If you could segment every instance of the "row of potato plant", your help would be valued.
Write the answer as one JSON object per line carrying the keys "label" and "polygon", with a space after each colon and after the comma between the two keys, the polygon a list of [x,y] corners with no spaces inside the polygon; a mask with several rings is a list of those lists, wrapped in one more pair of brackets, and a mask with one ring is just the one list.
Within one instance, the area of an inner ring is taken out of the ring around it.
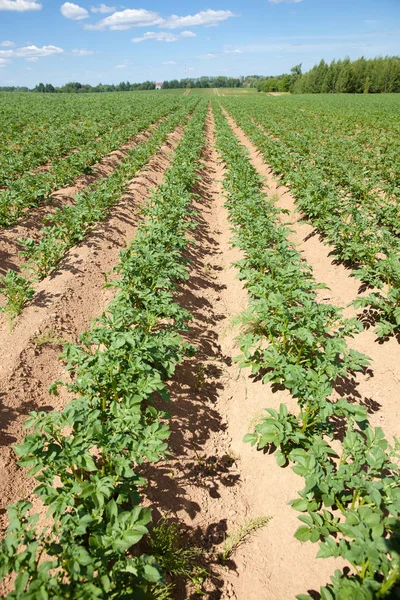
{"label": "row of potato plant", "polygon": [[2,134],[0,141],[0,152],[2,159],[0,166],[0,187],[6,186],[23,174],[63,156],[73,149],[81,147],[84,142],[92,140],[102,135],[108,130],[115,129],[135,119],[144,111],[153,110],[165,100],[145,93],[141,94],[115,95],[107,94],[87,96],[55,96],[51,98],[42,96],[26,94],[0,94],[0,123]]}
{"label": "row of potato plant", "polygon": [[[25,426],[33,431],[15,448],[21,466],[27,468],[39,483],[34,492],[47,510],[47,518],[32,513],[32,504],[24,499],[9,507],[10,524],[0,550],[0,574],[2,578],[13,574],[15,588],[6,598],[23,600],[82,600],[122,598],[149,599],[170,597],[163,573],[163,564],[168,564],[168,556],[150,554],[149,527],[152,520],[152,510],[143,506],[140,494],[146,482],[140,474],[140,465],[157,462],[168,454],[168,414],[155,406],[154,399],[168,401],[167,383],[185,354],[194,349],[181,338],[191,315],[173,300],[176,283],[188,278],[188,266],[182,252],[190,242],[190,230],[195,226],[191,216],[192,187],[197,179],[198,161],[203,147],[206,104],[202,103],[189,123],[162,183],[151,196],[143,211],[143,221],[132,244],[123,252],[117,269],[118,280],[107,284],[118,291],[105,312],[80,338],[80,343],[66,345],[63,354],[68,369],[74,373],[74,382],[66,387],[76,396],[62,411],[31,413]],[[56,394],[60,382],[56,382],[51,390]]]}
{"label": "row of potato plant", "polygon": [[75,147],[76,151],[72,152],[65,157],[53,161],[48,170],[31,172],[28,166],[26,171],[6,189],[0,191],[0,226],[7,227],[14,224],[25,214],[27,209],[35,206],[49,198],[50,194],[59,188],[71,183],[80,175],[91,172],[91,167],[102,158],[125,143],[132,139],[151,125],[178,108],[178,103],[169,99],[143,111],[143,107],[138,107],[136,113],[126,122],[119,126],[108,126],[105,131],[100,137],[87,140],[83,137],[80,144]]}
{"label": "row of potato plant", "polygon": [[56,124],[40,133],[29,131],[25,133],[23,138],[17,141],[9,139],[8,146],[2,146],[2,162],[0,172],[0,187],[6,187],[25,173],[62,157],[72,150],[80,147],[84,144],[104,134],[112,127],[118,127],[133,119],[134,115],[127,116],[122,111],[118,119],[110,113],[103,115],[92,115],[91,119],[75,121],[73,124],[57,119]]}
{"label": "row of potato plant", "polygon": [[83,239],[91,227],[106,217],[111,207],[120,201],[121,197],[126,191],[132,178],[160,148],[172,131],[183,122],[195,105],[196,101],[180,108],[159,124],[148,139],[138,144],[129,151],[119,165],[110,175],[101,178],[77,194],[73,205],[65,205],[46,218],[50,224],[40,230],[40,239],[36,242],[31,239],[18,239],[25,249],[20,253],[28,260],[23,269],[29,269],[30,275],[24,276],[11,270],[0,278],[6,302],[0,309],[8,313],[11,320],[20,313],[27,302],[33,297],[34,291],[33,282],[42,280],[53,271],[68,250]]}
{"label": "row of potato plant", "polygon": [[[241,351],[240,366],[251,368],[263,381],[284,385],[297,401],[300,411],[294,415],[283,403],[278,410],[268,408],[266,416],[244,440],[259,448],[274,451],[281,468],[291,464],[294,472],[305,478],[305,487],[291,503],[294,509],[301,512],[301,525],[294,535],[299,541],[320,542],[318,557],[342,557],[352,566],[349,572],[337,570],[329,585],[321,589],[322,600],[370,600],[388,595],[399,578],[399,549],[400,481],[396,451],[390,446],[381,429],[370,427],[366,408],[341,397],[337,402],[331,397],[335,382],[368,365],[368,358],[347,348],[346,338],[360,330],[357,321],[342,318],[340,309],[316,302],[317,285],[309,268],[288,240],[289,229],[279,220],[279,210],[262,190],[262,182],[219,108],[215,107],[217,131],[217,145],[226,166],[224,185],[227,195],[227,206],[235,235],[234,242],[242,251],[245,257],[236,264],[249,294],[250,306],[241,318],[243,332],[239,339]],[[299,600],[310,600],[310,596],[299,594]]]}
{"label": "row of potato plant", "polygon": [[398,165],[399,149],[395,132],[381,128],[376,129],[367,122],[355,123],[347,113],[341,118],[332,115],[328,117],[302,110],[297,110],[292,105],[279,102],[262,103],[259,98],[253,98],[246,106],[249,115],[272,135],[276,141],[281,141],[289,148],[294,161],[306,161],[324,174],[325,179],[335,186],[341,202],[346,206],[346,200],[360,204],[361,208],[373,214],[378,223],[384,224],[390,229],[399,232],[399,221],[393,218],[393,210],[399,202],[398,187],[399,169]]}
{"label": "row of potato plant", "polygon": [[[344,182],[344,174],[339,180],[328,166],[339,163],[344,149],[338,144],[334,144],[335,151],[325,149],[319,137],[310,151],[304,149],[310,145],[310,139],[305,146],[298,141],[299,133],[290,131],[290,123],[285,121],[286,134],[279,128],[282,139],[272,138],[258,123],[265,125],[267,107],[262,111],[250,110],[247,105],[240,106],[233,101],[224,102],[233,117],[261,152],[274,171],[280,174],[283,183],[287,184],[295,195],[300,209],[335,248],[337,254],[341,260],[356,267],[353,275],[373,290],[367,295],[358,297],[354,306],[369,308],[371,315],[377,323],[376,333],[381,338],[400,333],[400,257],[399,200],[392,197],[397,188],[392,186],[392,193],[384,201],[376,189],[378,182],[373,181],[365,187],[366,176],[363,169],[356,170],[357,176],[349,183]],[[341,173],[348,173],[351,169],[345,166],[352,161],[347,156]]]}
{"label": "row of potato plant", "polygon": [[[372,126],[366,118],[361,125],[359,113],[358,119],[352,119],[350,114],[346,113],[340,118],[336,115],[322,115],[298,110],[293,106],[282,103],[276,104],[268,103],[268,109],[261,112],[256,98],[248,111],[258,120],[260,116],[266,128],[276,137],[285,141],[290,147],[291,151],[298,152],[303,156],[314,161],[335,184],[351,192],[353,199],[377,205],[384,204],[396,191],[399,173],[398,166],[399,149],[396,138],[397,134],[394,130]],[[376,193],[379,189],[383,192],[379,197]],[[256,104],[259,110],[256,114]]]}
{"label": "row of potato plant", "polygon": [[[285,127],[271,119],[274,124],[270,130],[271,123],[268,113],[264,112],[262,114],[251,111],[256,123],[273,133],[275,141],[282,142],[290,153],[292,162],[301,162],[302,169],[312,168],[321,175],[322,189],[327,192],[322,183],[329,181],[330,190],[334,192],[336,197],[329,207],[324,207],[325,211],[329,208],[337,214],[341,214],[343,222],[347,222],[355,209],[362,212],[364,219],[375,225],[375,236],[382,229],[396,235],[400,234],[398,183],[399,173],[393,172],[393,164],[386,165],[387,146],[383,145],[378,153],[375,148],[368,150],[366,135],[371,135],[370,130],[364,131],[354,139],[347,140],[343,124],[336,130],[332,129],[332,122],[324,127],[314,120],[309,121],[303,116],[285,121]],[[378,142],[376,133],[371,139]]]}

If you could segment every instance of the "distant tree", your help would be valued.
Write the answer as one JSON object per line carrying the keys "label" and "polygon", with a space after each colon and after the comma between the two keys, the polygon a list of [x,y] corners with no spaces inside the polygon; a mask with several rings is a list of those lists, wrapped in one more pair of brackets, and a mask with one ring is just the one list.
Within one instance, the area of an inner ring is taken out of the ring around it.
{"label": "distant tree", "polygon": [[335,93],[335,88],[337,75],[336,62],[332,61],[328,67],[326,71],[324,79],[321,86],[321,93]]}
{"label": "distant tree", "polygon": [[[300,77],[292,89],[295,93],[385,93],[400,93],[400,57],[396,56],[391,57],[387,56],[373,59],[366,59],[362,57],[352,62],[347,56],[344,60],[332,61],[329,66],[322,61]],[[322,82],[320,77],[325,72]]]}
{"label": "distant tree", "polygon": [[371,81],[369,75],[366,78],[364,85],[363,93],[368,94],[370,91],[371,85]]}
{"label": "distant tree", "polygon": [[78,82],[70,82],[66,84],[61,88],[63,92],[70,93],[77,93],[82,88],[82,84]]}
{"label": "distant tree", "polygon": [[302,74],[302,63],[298,64],[291,68],[291,72],[292,76],[296,77],[300,77]]}
{"label": "distant tree", "polygon": [[31,91],[28,87],[24,86],[0,86],[0,92],[27,92]]}
{"label": "distant tree", "polygon": [[265,92],[275,92],[279,91],[279,82],[278,78],[274,77],[270,77],[264,81],[262,85],[262,90]]}
{"label": "distant tree", "polygon": [[356,89],[356,82],[354,74],[352,65],[349,58],[346,58],[342,63],[336,86],[336,91],[339,93],[355,93]]}
{"label": "distant tree", "polygon": [[297,81],[302,78],[302,63],[301,63],[291,68],[291,78],[290,91],[293,91],[294,86],[295,86]]}
{"label": "distant tree", "polygon": [[209,88],[210,86],[209,78],[202,76],[204,77],[200,77],[199,81],[200,83],[200,87],[203,88]]}
{"label": "distant tree", "polygon": [[283,92],[289,92],[290,90],[292,80],[290,75],[286,74],[280,79],[278,86],[278,91]]}

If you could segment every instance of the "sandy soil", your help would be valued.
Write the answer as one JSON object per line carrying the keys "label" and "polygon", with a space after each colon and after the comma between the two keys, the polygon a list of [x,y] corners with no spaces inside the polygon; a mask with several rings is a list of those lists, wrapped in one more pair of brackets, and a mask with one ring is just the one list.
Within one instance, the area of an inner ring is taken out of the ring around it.
{"label": "sandy soil", "polygon": [[0,526],[5,527],[4,506],[23,497],[34,487],[33,482],[25,480],[25,472],[17,467],[11,444],[20,442],[24,434],[23,425],[30,410],[48,410],[61,408],[67,400],[65,391],[57,398],[48,394],[48,386],[63,375],[63,367],[58,358],[63,342],[75,340],[78,334],[86,329],[91,319],[101,314],[112,297],[112,290],[103,288],[105,275],[118,263],[119,253],[127,245],[134,235],[137,227],[139,208],[152,189],[159,184],[169,163],[171,150],[175,148],[182,134],[182,128],[178,128],[170,136],[159,152],[131,182],[128,193],[117,206],[113,208],[109,218],[101,224],[79,245],[70,250],[55,273],[41,282],[31,305],[25,309],[11,333],[6,323],[0,330],[0,348],[4,349],[0,368],[0,464],[2,489]]}

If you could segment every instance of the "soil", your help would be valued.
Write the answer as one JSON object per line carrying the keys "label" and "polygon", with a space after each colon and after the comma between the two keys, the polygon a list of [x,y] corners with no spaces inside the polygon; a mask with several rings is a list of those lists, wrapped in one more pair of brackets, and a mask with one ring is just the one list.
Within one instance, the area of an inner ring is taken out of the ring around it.
{"label": "soil", "polygon": [[[239,353],[236,339],[240,331],[235,319],[247,306],[248,298],[233,263],[242,257],[238,249],[231,246],[232,234],[225,207],[222,183],[224,169],[214,147],[214,128],[211,112],[207,120],[207,141],[201,161],[194,205],[197,228],[187,254],[191,262],[190,279],[177,290],[176,299],[194,316],[187,339],[199,349],[179,367],[171,384],[171,460],[143,469],[150,483],[146,491],[147,500],[157,514],[180,520],[186,538],[202,548],[204,566],[210,574],[205,584],[205,597],[211,600],[289,600],[301,593],[315,593],[343,563],[333,560],[316,560],[317,545],[299,542],[292,536],[299,525],[296,512],[287,504],[303,486],[303,480],[290,469],[277,467],[274,456],[257,451],[241,441],[267,407],[278,408],[282,401],[292,408],[296,406],[290,395],[254,380],[247,370],[239,370],[234,359]],[[178,143],[182,130],[177,129],[160,151],[132,181],[128,194],[111,212],[109,219],[90,234],[84,242],[70,251],[55,274],[41,282],[33,302],[23,313],[10,333],[5,324],[0,327],[0,346],[3,350],[3,361],[0,368],[0,464],[2,475],[2,506],[30,494],[34,485],[16,465],[12,445],[23,438],[23,424],[29,411],[60,409],[69,398],[64,391],[58,398],[48,395],[48,385],[66,374],[58,357],[62,341],[74,340],[107,305],[113,292],[103,288],[104,276],[118,261],[119,252],[134,236],[139,218],[138,209],[153,187],[161,182],[169,161],[169,153]],[[331,288],[322,292],[318,301],[343,306],[347,317],[355,312],[346,306],[358,295],[358,284],[344,266],[337,263],[332,251],[296,210],[295,199],[272,173],[255,148],[230,118],[231,126],[242,143],[247,147],[252,164],[265,179],[265,189],[289,215],[281,217],[291,223],[293,243],[313,268],[316,279]],[[343,393],[368,406],[373,424],[381,424],[388,437],[396,434],[398,411],[396,400],[400,392],[399,348],[395,340],[379,345],[371,329],[350,340],[351,346],[366,353],[373,358],[370,369],[351,380],[338,382],[336,393]],[[234,534],[259,517],[269,518],[264,525],[251,533],[221,562],[221,553],[226,551]],[[180,586],[172,595],[177,600],[199,597],[193,586]],[[1,525],[5,526],[7,517],[3,513]]]}

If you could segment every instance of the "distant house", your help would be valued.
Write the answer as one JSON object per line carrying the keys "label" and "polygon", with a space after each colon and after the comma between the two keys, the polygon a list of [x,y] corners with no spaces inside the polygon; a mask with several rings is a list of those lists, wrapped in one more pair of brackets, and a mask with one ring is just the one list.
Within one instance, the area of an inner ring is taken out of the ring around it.
{"label": "distant house", "polygon": [[161,90],[163,86],[163,83],[161,82],[157,82],[156,85],[155,89],[157,90]]}

